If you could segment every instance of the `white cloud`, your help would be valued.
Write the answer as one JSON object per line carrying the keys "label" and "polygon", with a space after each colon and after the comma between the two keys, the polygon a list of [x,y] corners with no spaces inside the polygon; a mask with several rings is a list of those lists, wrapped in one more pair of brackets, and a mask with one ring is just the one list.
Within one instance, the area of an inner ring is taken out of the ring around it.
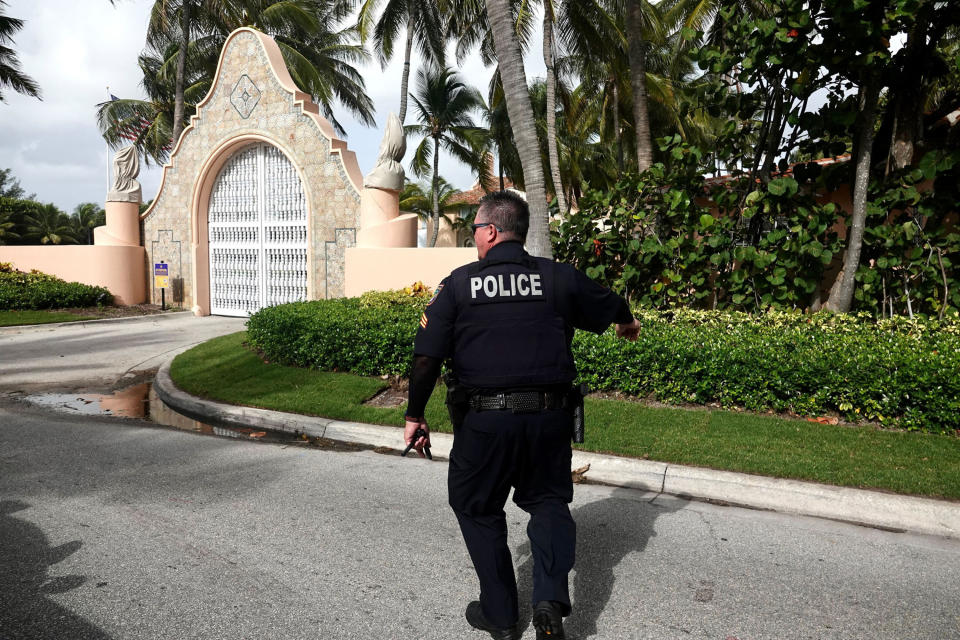
{"label": "white cloud", "polygon": [[[15,36],[15,46],[24,71],[38,82],[42,92],[42,102],[5,90],[6,103],[0,103],[0,168],[11,168],[27,193],[35,192],[39,201],[52,202],[68,212],[81,202],[103,202],[109,185],[106,147],[96,126],[96,104],[108,99],[108,92],[121,97],[143,97],[137,58],[143,47],[152,0],[118,0],[114,6],[107,0],[9,0],[5,15],[26,20],[24,28]],[[355,151],[362,171],[369,171],[374,164],[387,114],[399,111],[399,83],[403,60],[396,58],[383,71],[375,60],[362,68],[368,92],[376,107],[376,128],[365,127],[344,112],[337,115],[347,132],[348,146]],[[458,71],[485,95],[493,69],[484,68],[475,55]],[[441,153],[441,173],[456,186],[467,189],[474,181],[468,169]],[[161,168],[143,166],[139,177],[145,198],[154,198],[159,187]],[[527,57],[528,77],[543,75],[543,64],[536,45]],[[419,60],[413,60],[409,90],[414,91]],[[419,141],[409,140],[407,149],[413,149]],[[413,121],[408,104],[408,123]]]}

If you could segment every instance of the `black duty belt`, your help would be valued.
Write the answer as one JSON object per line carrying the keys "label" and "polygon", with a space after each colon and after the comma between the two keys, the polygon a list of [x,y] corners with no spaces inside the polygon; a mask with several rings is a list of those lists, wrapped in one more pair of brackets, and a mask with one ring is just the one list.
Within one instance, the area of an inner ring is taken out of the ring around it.
{"label": "black duty belt", "polygon": [[515,413],[530,413],[545,410],[566,408],[570,406],[568,393],[560,392],[528,391],[518,391],[493,394],[482,394],[472,395],[469,400],[470,407],[475,411],[496,410],[510,410]]}

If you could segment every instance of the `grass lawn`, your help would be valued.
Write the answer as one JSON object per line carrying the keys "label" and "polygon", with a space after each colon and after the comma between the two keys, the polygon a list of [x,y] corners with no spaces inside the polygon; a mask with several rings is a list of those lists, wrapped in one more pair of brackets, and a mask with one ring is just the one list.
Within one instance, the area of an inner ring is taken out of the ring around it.
{"label": "grass lawn", "polygon": [[[833,484],[960,500],[960,437],[879,430],[873,427],[848,427],[729,411],[653,408],[632,402],[588,398],[586,405],[586,443],[577,447],[586,450],[688,465]],[[387,386],[385,380],[267,364],[243,347],[244,331],[212,340],[177,356],[170,369],[174,382],[188,393],[224,402],[329,417],[334,419],[401,426],[404,408],[387,409],[366,406],[362,403]],[[443,404],[444,392],[439,384],[428,405],[426,418],[434,431],[448,432],[452,429]]]}
{"label": "grass lawn", "polygon": [[0,312],[0,327],[20,325],[28,325],[63,322],[81,321],[94,319],[98,316],[91,315],[85,316],[67,312],[39,310],[6,310]]}

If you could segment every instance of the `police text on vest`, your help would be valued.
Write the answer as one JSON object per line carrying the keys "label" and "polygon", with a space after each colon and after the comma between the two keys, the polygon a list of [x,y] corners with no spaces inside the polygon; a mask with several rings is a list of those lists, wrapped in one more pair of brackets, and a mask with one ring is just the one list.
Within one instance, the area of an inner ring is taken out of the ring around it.
{"label": "police text on vest", "polygon": [[470,277],[471,298],[476,300],[479,294],[487,298],[534,297],[542,297],[541,274],[537,273],[530,274],[524,273],[509,273],[511,274],[488,275],[483,277],[479,276]]}

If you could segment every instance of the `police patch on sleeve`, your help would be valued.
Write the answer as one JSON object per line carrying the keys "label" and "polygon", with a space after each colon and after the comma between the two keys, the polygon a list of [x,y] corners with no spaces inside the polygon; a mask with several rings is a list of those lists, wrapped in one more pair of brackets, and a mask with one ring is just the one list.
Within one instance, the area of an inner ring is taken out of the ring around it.
{"label": "police patch on sleeve", "polygon": [[474,275],[469,278],[469,287],[470,299],[471,303],[496,302],[514,302],[540,300],[544,298],[540,273],[509,273],[493,275]]}
{"label": "police patch on sleeve", "polygon": [[437,287],[433,295],[427,304],[428,306],[434,303],[437,299],[440,293],[444,286],[444,284],[442,283],[437,286]]}

